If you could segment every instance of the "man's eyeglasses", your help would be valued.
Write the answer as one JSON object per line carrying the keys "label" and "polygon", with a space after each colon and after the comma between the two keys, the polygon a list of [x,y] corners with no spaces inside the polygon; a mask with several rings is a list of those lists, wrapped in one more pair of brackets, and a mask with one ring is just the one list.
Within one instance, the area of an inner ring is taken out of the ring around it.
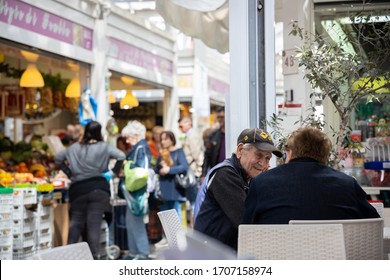
{"label": "man's eyeglasses", "polygon": [[224,116],[220,115],[217,115],[217,119],[224,119]]}

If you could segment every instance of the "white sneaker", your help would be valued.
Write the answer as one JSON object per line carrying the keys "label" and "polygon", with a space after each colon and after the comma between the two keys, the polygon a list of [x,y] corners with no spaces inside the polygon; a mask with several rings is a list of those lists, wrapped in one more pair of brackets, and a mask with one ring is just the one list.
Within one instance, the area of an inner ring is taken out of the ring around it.
{"label": "white sneaker", "polygon": [[154,244],[155,248],[161,248],[166,247],[168,246],[168,242],[166,238],[165,237],[163,238],[158,242]]}

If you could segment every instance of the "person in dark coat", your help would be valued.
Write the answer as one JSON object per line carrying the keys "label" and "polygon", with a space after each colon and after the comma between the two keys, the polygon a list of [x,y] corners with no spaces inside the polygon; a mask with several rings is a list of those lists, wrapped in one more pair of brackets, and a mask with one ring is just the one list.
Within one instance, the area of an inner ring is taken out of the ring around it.
{"label": "person in dark coat", "polygon": [[[187,170],[189,166],[187,162],[186,157],[182,148],[176,148],[176,137],[172,131],[163,131],[161,134],[161,145],[162,149],[156,163],[155,170],[156,174],[159,174],[160,194],[161,203],[159,207],[160,211],[175,209],[181,220],[182,218],[181,211],[182,213],[181,203],[186,201],[185,190],[178,187],[175,180],[175,174],[184,174]],[[167,150],[169,159],[166,158],[165,153],[163,149]]]}
{"label": "person in dark coat", "polygon": [[259,129],[244,129],[239,136],[237,142],[236,152],[232,156],[209,171],[198,193],[195,206],[195,210],[196,216],[194,229],[218,240],[234,249],[237,249],[238,231],[238,227],[241,221],[244,210],[244,202],[247,195],[248,185],[251,179],[260,173],[268,169],[272,153],[281,158],[282,154],[274,145],[271,137],[266,131]]}
{"label": "person in dark coat", "polygon": [[326,165],[331,149],[331,142],[324,132],[314,127],[305,127],[293,132],[285,146],[287,156],[286,163],[261,174],[252,180],[245,204],[245,210],[242,222],[246,224],[288,224],[290,220],[318,220],[351,219],[378,218],[378,214],[366,199],[366,194],[354,178]]}
{"label": "person in dark coat", "polygon": [[202,166],[202,174],[200,179],[200,183],[202,183],[208,171],[213,167],[219,163],[224,161],[226,157],[226,151],[225,153],[226,148],[225,143],[225,113],[223,107],[219,107],[217,110],[217,119],[219,124],[219,128],[210,133],[210,135],[205,139],[204,143],[205,149],[204,156],[204,160]]}

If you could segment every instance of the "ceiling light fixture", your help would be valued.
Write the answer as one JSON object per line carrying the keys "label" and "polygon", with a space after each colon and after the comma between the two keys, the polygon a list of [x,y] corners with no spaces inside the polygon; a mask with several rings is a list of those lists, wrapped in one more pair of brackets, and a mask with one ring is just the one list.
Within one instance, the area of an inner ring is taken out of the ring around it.
{"label": "ceiling light fixture", "polygon": [[80,80],[76,77],[74,78],[73,78],[67,87],[65,92],[65,96],[69,98],[76,98],[80,97],[81,93],[81,87]]}
{"label": "ceiling light fixture", "polygon": [[120,109],[132,109],[133,107],[137,107],[139,106],[139,102],[137,98],[134,96],[130,90],[128,90],[125,97],[122,98],[120,102]]}
{"label": "ceiling light fixture", "polygon": [[27,68],[26,69],[23,73],[20,79],[20,87],[30,87],[35,88],[42,87],[44,86],[44,82],[42,74],[40,73],[35,64],[28,64]]}

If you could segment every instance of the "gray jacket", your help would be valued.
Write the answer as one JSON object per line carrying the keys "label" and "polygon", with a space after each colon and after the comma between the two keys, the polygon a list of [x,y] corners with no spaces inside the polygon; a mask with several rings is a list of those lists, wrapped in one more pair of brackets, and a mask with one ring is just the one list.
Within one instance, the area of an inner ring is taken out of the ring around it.
{"label": "gray jacket", "polygon": [[54,159],[56,164],[61,165],[67,159],[72,176],[71,178],[72,182],[76,182],[95,177],[101,176],[102,173],[108,171],[108,166],[110,159],[115,159],[119,162],[123,162],[126,157],[124,153],[118,149],[107,143],[101,141],[94,144],[85,144],[75,143],[65,150],[57,154]]}

